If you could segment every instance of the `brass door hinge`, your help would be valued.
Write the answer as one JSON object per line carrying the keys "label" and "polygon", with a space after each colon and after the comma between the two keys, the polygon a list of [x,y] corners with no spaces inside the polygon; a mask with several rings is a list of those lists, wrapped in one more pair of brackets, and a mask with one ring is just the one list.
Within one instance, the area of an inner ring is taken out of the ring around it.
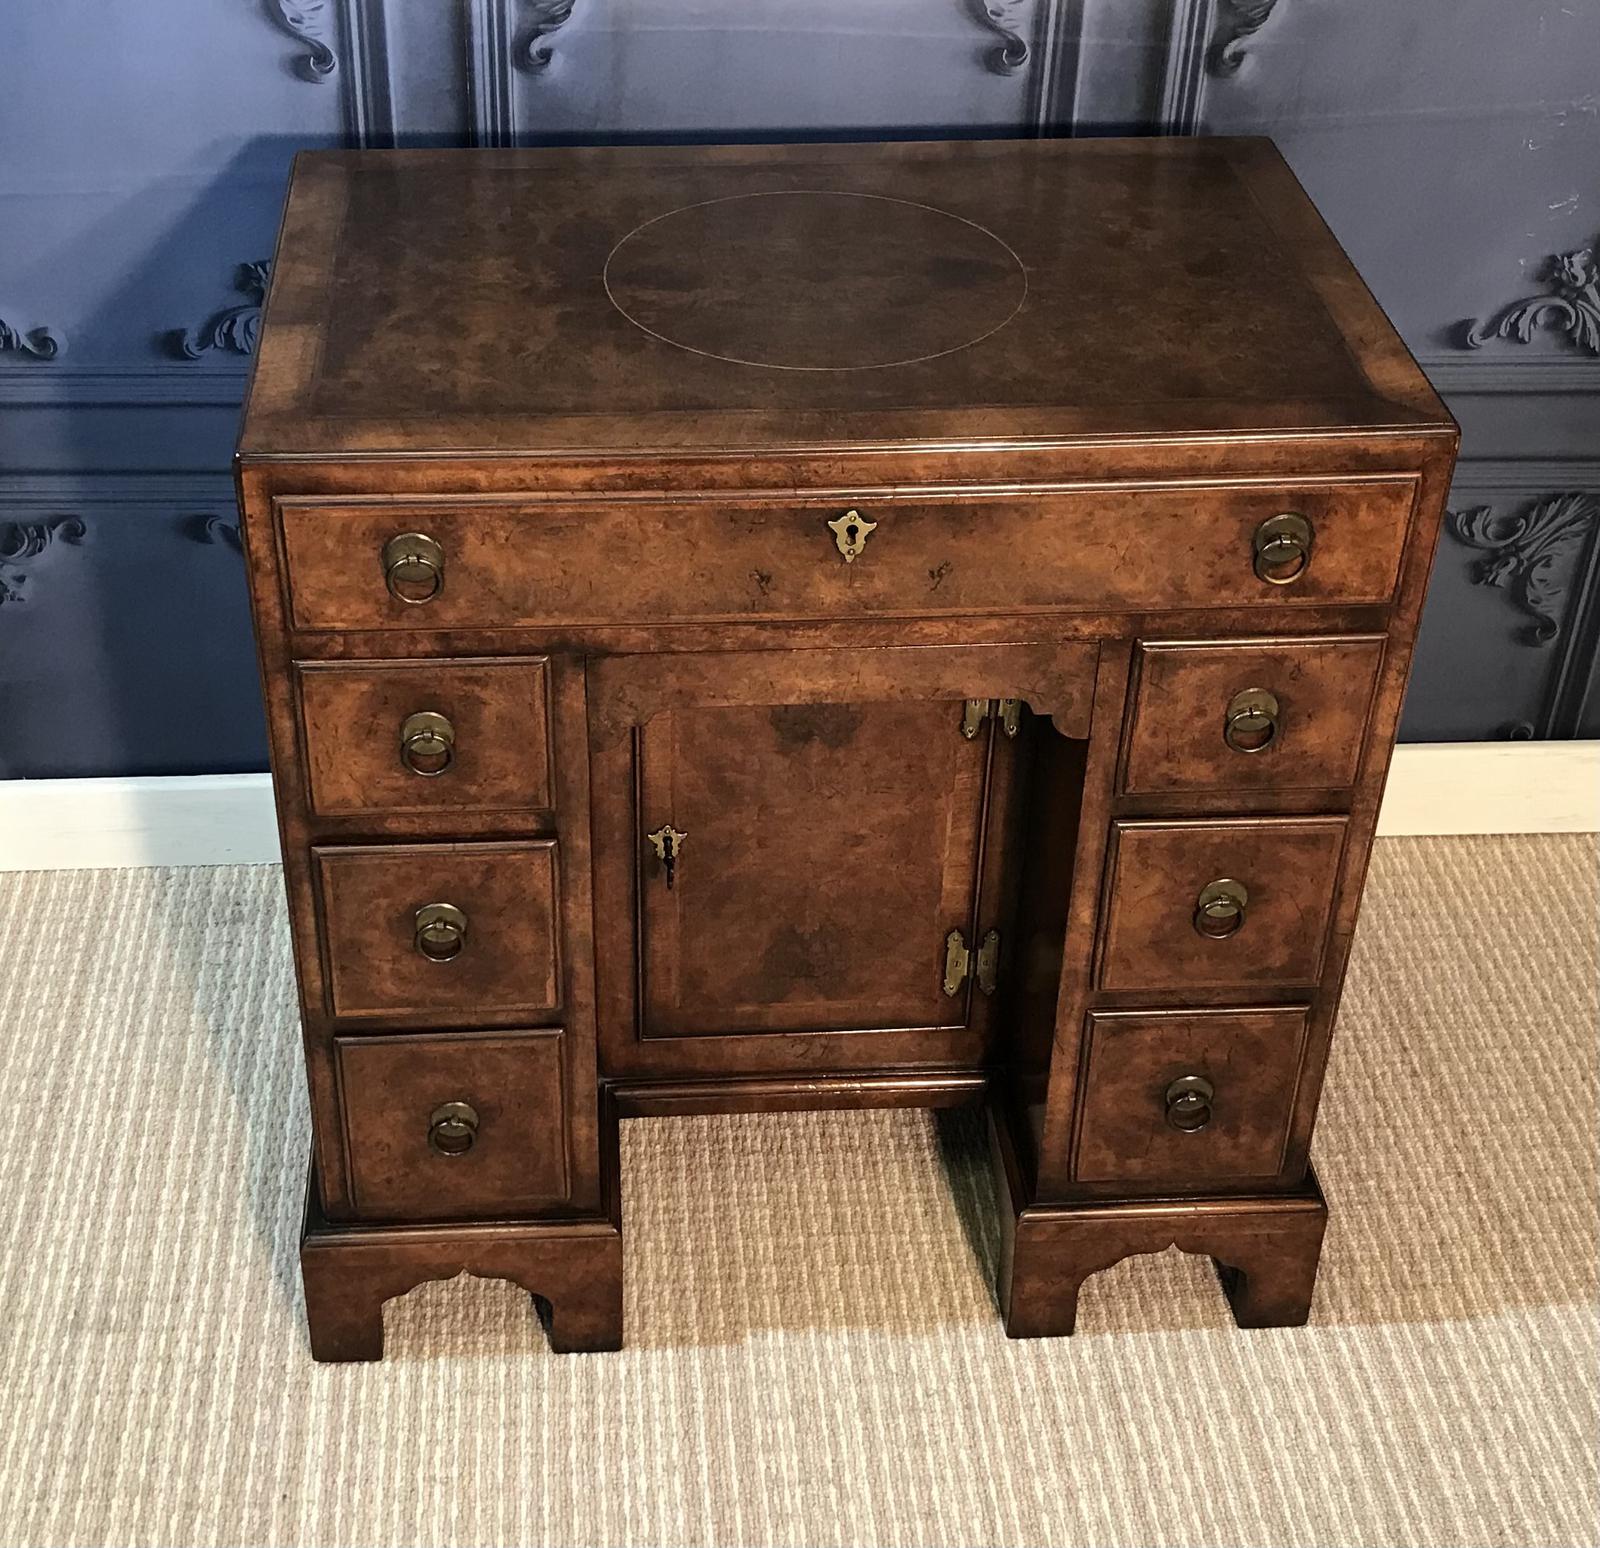
{"label": "brass door hinge", "polygon": [[943,993],[952,998],[958,994],[969,973],[973,973],[978,989],[986,995],[994,995],[997,983],[1000,949],[1000,934],[992,928],[983,937],[975,956],[969,949],[960,930],[951,930],[946,938]]}
{"label": "brass door hinge", "polygon": [[964,739],[973,740],[978,736],[984,720],[993,712],[1000,720],[1002,730],[1007,737],[1014,738],[1019,732],[1022,701],[1017,698],[1003,698],[998,700],[978,699],[964,700],[960,731]]}

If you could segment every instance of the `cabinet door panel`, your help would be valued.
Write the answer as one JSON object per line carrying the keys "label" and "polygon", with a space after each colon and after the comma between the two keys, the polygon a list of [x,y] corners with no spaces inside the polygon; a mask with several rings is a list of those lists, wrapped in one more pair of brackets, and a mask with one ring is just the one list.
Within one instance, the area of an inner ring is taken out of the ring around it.
{"label": "cabinet door panel", "polygon": [[668,822],[686,834],[671,890],[653,849],[642,850],[643,1035],[674,1037],[742,1032],[961,1026],[964,1006],[942,992],[942,945],[950,929],[969,930],[975,896],[988,757],[987,738],[963,739],[956,704],[910,703],[687,708],[657,716],[639,734],[640,822],[647,833]]}
{"label": "cabinet door panel", "polygon": [[[951,995],[944,992],[946,940],[954,930],[973,951],[990,930],[1000,932],[1002,984],[1016,854],[1014,793],[1033,738],[1060,735],[1054,720],[1024,710],[1012,736],[994,714],[963,736],[963,699],[994,697],[1013,647],[866,652],[771,652],[612,659],[590,666],[597,942],[603,1065],[612,1077],[980,1065],[988,1052],[996,1003],[970,972]],[[1045,704],[1057,717],[1094,675],[1094,653],[1065,645]],[[650,836],[670,829],[678,836],[671,877]]]}

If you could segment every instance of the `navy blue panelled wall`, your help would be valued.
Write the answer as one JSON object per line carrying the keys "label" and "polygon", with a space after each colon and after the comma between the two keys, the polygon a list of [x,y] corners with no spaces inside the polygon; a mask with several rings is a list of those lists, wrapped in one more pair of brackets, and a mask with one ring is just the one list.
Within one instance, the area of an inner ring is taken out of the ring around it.
{"label": "navy blue panelled wall", "polygon": [[1387,6],[1334,0],[725,0],[60,0],[3,0],[0,25],[0,777],[206,772],[264,768],[264,743],[230,480],[229,457],[288,162],[300,147],[531,143],[613,139],[1149,133],[1272,134],[1463,424],[1464,452],[1425,621],[1403,732],[1410,740],[1600,736],[1600,0],[1408,0]]}

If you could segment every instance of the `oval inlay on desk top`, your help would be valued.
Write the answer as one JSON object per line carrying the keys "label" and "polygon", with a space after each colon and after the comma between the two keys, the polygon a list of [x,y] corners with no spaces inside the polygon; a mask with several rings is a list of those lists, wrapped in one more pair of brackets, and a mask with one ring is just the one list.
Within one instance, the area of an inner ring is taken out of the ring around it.
{"label": "oval inlay on desk top", "polygon": [[923,204],[885,196],[826,190],[792,190],[731,196],[673,209],[637,226],[619,241],[605,262],[604,281],[613,306],[644,332],[686,350],[733,363],[789,370],[846,371],[908,364],[964,349],[1004,327],[1021,309],[1029,288],[1023,263],[1004,240],[972,221]]}
{"label": "oval inlay on desk top", "polygon": [[242,435],[246,457],[483,451],[605,458],[622,451],[792,452],[799,448],[942,444],[962,448],[1081,439],[1137,440],[1406,428],[1453,435],[1449,418],[1274,148],[1263,139],[1199,139],[641,147],[304,154],[297,162]]}

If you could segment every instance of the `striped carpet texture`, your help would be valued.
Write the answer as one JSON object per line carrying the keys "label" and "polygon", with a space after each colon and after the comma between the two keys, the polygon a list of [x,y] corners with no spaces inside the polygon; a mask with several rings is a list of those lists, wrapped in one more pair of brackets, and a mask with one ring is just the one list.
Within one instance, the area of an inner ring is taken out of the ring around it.
{"label": "striped carpet texture", "polygon": [[1310,1328],[1236,1334],[1205,1262],[1172,1254],[1128,1262],[1089,1283],[1076,1339],[1018,1344],[1001,1335],[988,1286],[996,1250],[979,1129],[971,1117],[900,1113],[652,1121],[624,1126],[629,1350],[587,1358],[550,1355],[524,1296],[503,1284],[465,1280],[425,1287],[388,1308],[389,1360],[375,1367],[314,1367],[304,1345],[295,1253],[306,1136],[279,874],[271,867],[0,875],[0,1085],[10,1109],[0,1171],[0,1541],[19,1544],[622,1544],[1563,1545],[1596,1542],[1596,851],[1589,837],[1380,841],[1316,1152],[1335,1211]]}

